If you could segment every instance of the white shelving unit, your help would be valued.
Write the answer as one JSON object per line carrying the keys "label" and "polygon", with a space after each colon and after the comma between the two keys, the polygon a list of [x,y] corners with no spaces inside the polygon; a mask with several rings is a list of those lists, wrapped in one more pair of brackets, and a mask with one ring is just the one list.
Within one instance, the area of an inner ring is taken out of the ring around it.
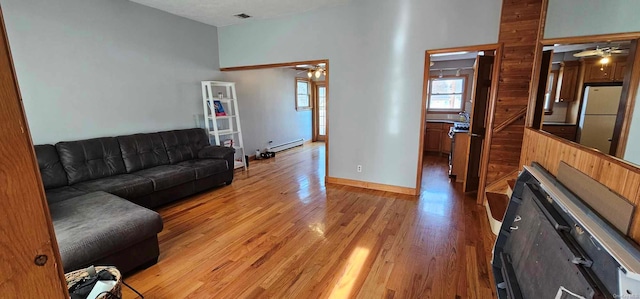
{"label": "white shelving unit", "polygon": [[[238,107],[236,90],[234,82],[208,81],[202,81],[203,108],[204,110],[205,126],[210,138],[211,143],[217,145],[223,145],[226,140],[232,140],[232,145],[236,151],[234,159],[234,169],[241,168],[246,169],[245,152],[243,142],[239,111]],[[215,101],[219,101],[227,115],[216,116],[214,105]]]}

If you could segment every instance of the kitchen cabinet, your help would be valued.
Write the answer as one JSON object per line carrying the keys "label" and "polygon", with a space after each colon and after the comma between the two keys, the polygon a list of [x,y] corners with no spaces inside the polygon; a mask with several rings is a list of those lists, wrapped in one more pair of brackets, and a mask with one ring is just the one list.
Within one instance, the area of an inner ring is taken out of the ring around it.
{"label": "kitchen cabinet", "polygon": [[624,74],[626,66],[626,57],[619,57],[609,63],[605,65],[600,64],[599,59],[591,60],[585,60],[585,69],[584,82],[587,83],[618,82],[622,82],[624,79]]}
{"label": "kitchen cabinet", "polygon": [[424,142],[424,151],[428,152],[448,154],[451,152],[451,140],[448,134],[449,130],[453,125],[452,123],[438,122],[427,122],[425,135]]}
{"label": "kitchen cabinet", "polygon": [[424,151],[429,152],[439,152],[441,147],[441,138],[443,127],[443,123],[439,122],[426,122],[426,129],[424,141]]}
{"label": "kitchen cabinet", "polygon": [[558,90],[556,100],[558,102],[571,102],[577,99],[578,87],[580,71],[580,67],[581,65],[579,61],[567,61],[563,62],[559,73],[558,84]]}
{"label": "kitchen cabinet", "polygon": [[615,66],[613,74],[613,81],[618,82],[622,82],[624,79],[624,77],[626,69],[626,65],[627,65],[626,61],[620,61],[616,63]]}
{"label": "kitchen cabinet", "polygon": [[577,126],[570,124],[543,124],[542,130],[562,138],[566,139],[570,141],[576,141]]}

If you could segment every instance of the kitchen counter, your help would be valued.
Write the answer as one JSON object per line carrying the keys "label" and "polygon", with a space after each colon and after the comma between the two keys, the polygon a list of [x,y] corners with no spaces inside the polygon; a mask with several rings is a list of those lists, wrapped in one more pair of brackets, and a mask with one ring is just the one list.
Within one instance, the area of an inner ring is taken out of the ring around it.
{"label": "kitchen counter", "polygon": [[431,119],[427,119],[426,122],[429,123],[443,123],[454,124],[456,122],[460,122],[457,120],[439,120]]}
{"label": "kitchen counter", "polygon": [[470,130],[455,129],[450,130],[454,133],[468,133],[469,131]]}
{"label": "kitchen counter", "polygon": [[575,124],[561,123],[543,123],[542,130],[552,134],[571,141],[575,141],[577,133],[577,127]]}

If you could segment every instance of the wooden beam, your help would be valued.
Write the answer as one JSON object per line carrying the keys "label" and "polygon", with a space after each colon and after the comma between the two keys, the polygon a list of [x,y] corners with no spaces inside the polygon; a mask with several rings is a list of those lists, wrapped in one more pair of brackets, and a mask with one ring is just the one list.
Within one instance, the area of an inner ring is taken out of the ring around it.
{"label": "wooden beam", "polygon": [[469,46],[464,46],[448,48],[435,49],[427,50],[428,55],[438,54],[442,54],[456,52],[475,52],[484,51],[492,49],[495,49],[499,47],[499,46],[498,42],[494,44],[475,45]]}
{"label": "wooden beam", "polygon": [[536,58],[536,51],[541,47],[540,42],[544,28],[544,23],[547,5],[547,0],[523,0],[519,1],[503,1],[499,38],[499,42],[503,43],[502,60],[498,66],[500,73],[497,95],[497,101],[491,108],[489,126],[490,135],[486,140],[486,150],[488,157],[482,161],[485,166],[482,171],[477,203],[482,204],[484,200],[484,187],[496,181],[518,169],[524,132],[525,120],[517,121],[510,124],[498,132],[493,132],[496,127],[500,128],[504,124],[514,119],[514,115],[527,108],[529,101],[529,94],[536,76],[534,65]]}
{"label": "wooden beam", "polygon": [[324,63],[328,64],[328,59],[322,59],[320,60],[314,60],[302,61],[288,62],[268,64],[254,65],[243,66],[233,67],[226,67],[220,68],[220,71],[226,72],[227,71],[240,71],[249,70],[266,69],[275,68],[290,67],[294,67],[297,65],[301,65],[306,64],[315,65],[319,64]]}
{"label": "wooden beam", "polygon": [[626,33],[605,34],[595,35],[580,36],[566,37],[556,38],[542,39],[541,43],[545,45],[562,44],[575,44],[592,43],[599,42],[622,41],[637,39],[640,39],[640,32],[628,32]]}
{"label": "wooden beam", "polygon": [[[623,115],[622,119],[617,118],[614,130],[614,136],[612,144],[612,147],[615,147],[615,152],[611,153],[618,157],[623,158],[626,150],[630,130],[631,122],[634,116],[636,100],[638,93],[640,78],[640,40],[634,40],[632,50],[628,58],[625,77],[623,87],[621,102],[619,107],[618,116]],[[640,117],[640,115],[636,115],[635,117]]]}

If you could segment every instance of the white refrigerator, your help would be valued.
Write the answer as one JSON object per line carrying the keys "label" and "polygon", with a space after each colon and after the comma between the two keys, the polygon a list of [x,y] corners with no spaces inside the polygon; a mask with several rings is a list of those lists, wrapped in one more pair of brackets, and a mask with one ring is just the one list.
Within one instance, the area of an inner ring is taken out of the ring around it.
{"label": "white refrigerator", "polygon": [[580,134],[580,138],[579,143],[588,147],[597,149],[604,153],[609,153],[612,138],[621,96],[622,86],[590,86],[585,89],[584,100],[579,126]]}

